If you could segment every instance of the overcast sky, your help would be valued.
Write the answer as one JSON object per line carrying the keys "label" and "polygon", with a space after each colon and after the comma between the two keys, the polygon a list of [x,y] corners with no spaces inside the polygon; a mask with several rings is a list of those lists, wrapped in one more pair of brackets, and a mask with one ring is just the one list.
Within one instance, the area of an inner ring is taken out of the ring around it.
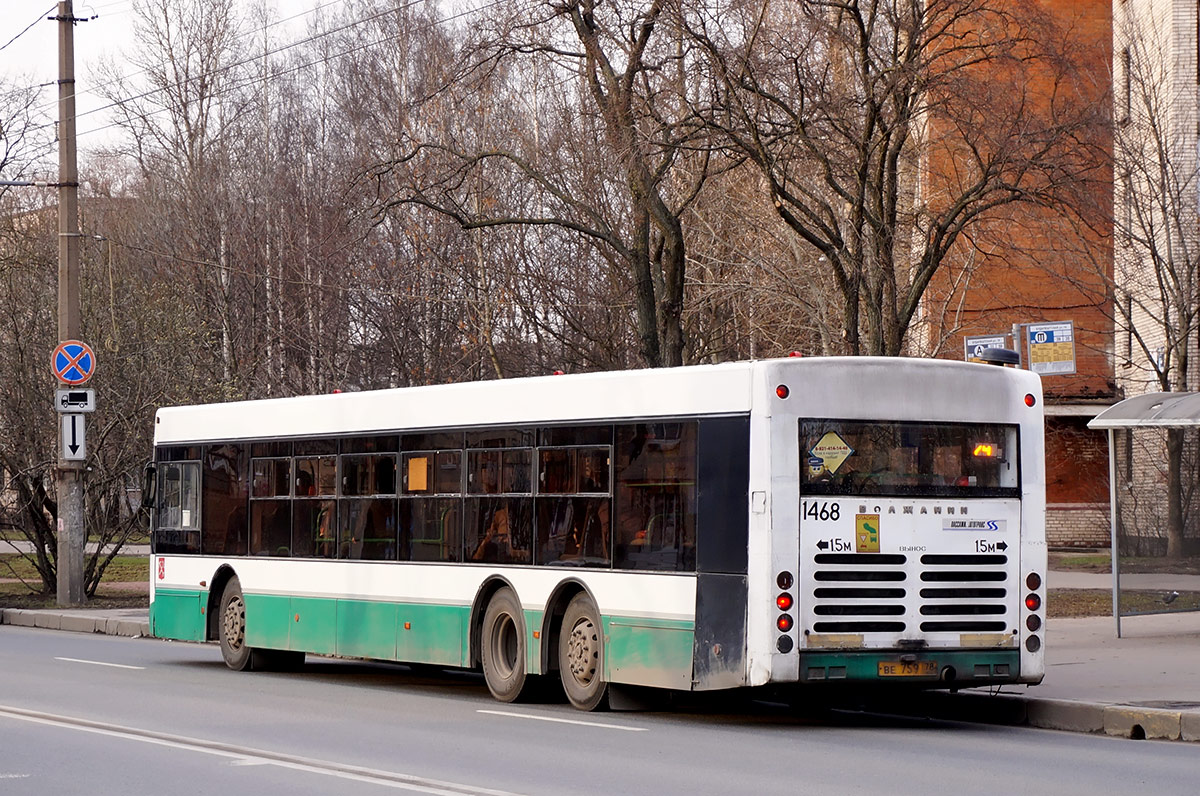
{"label": "overcast sky", "polygon": [[[132,49],[133,0],[74,0],[75,17],[88,17],[89,21],[77,24],[74,33],[76,79],[77,83],[77,127],[80,151],[104,144],[112,129],[102,130],[113,120],[109,112],[97,110],[107,103],[95,93],[96,83],[91,74],[102,58],[114,58],[120,63],[122,52]],[[7,44],[0,52],[0,72],[8,83],[18,85],[48,84],[41,88],[42,109],[56,119],[58,62],[57,57],[58,42],[57,23],[46,19],[56,13],[57,3],[50,0],[0,0],[0,46]],[[278,18],[284,19],[322,5],[333,12],[340,3],[327,0],[273,0]],[[306,19],[301,16],[279,27],[276,34],[285,39],[303,35]],[[248,0],[238,0],[239,5],[248,7]]]}

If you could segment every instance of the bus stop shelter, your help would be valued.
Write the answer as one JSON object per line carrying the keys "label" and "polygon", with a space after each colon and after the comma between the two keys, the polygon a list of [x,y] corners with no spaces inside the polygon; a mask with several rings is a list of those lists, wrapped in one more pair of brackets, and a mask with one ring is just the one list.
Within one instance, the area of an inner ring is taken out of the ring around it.
{"label": "bus stop shelter", "polygon": [[1116,623],[1116,636],[1121,637],[1121,615],[1119,601],[1120,590],[1119,577],[1117,464],[1114,438],[1116,430],[1123,429],[1130,432],[1142,428],[1200,428],[1200,392],[1158,392],[1135,396],[1124,400],[1103,411],[1088,423],[1089,428],[1106,430],[1108,437],[1109,459],[1111,548],[1113,584],[1113,613]]}

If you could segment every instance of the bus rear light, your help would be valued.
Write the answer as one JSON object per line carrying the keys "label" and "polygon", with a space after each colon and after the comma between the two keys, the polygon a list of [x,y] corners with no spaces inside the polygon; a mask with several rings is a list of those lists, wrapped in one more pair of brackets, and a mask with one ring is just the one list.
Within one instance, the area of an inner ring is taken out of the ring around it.
{"label": "bus rear light", "polygon": [[1041,586],[1042,580],[1041,576],[1035,572],[1029,574],[1026,579],[1026,588],[1032,591],[1036,590]]}
{"label": "bus rear light", "polygon": [[784,399],[788,398],[790,394],[790,390],[787,385],[778,385],[776,389],[776,394],[780,399]]}
{"label": "bus rear light", "polygon": [[1029,593],[1025,599],[1025,605],[1028,610],[1035,611],[1041,607],[1041,598],[1035,593]]}
{"label": "bus rear light", "polygon": [[1025,645],[1026,649],[1030,652],[1036,652],[1040,650],[1041,644],[1040,637],[1033,635],[1027,638]]}
{"label": "bus rear light", "polygon": [[777,584],[780,589],[785,590],[790,589],[792,586],[794,581],[791,573],[787,571],[782,571],[777,577]]}
{"label": "bus rear light", "polygon": [[789,593],[785,592],[778,595],[776,601],[778,608],[782,611],[787,611],[793,606],[793,597]]}
{"label": "bus rear light", "polygon": [[1031,631],[1038,631],[1041,627],[1041,620],[1039,616],[1035,615],[1030,615],[1026,621],[1027,628]]}
{"label": "bus rear light", "polygon": [[778,616],[777,624],[778,629],[782,632],[786,632],[790,631],[794,623],[792,617],[786,614]]}
{"label": "bus rear light", "polygon": [[1034,395],[1030,394],[1026,394],[1024,400],[1025,404],[1029,407],[1035,406],[1037,401]]}
{"label": "bus rear light", "polygon": [[793,648],[794,643],[791,637],[786,635],[784,636],[780,636],[777,641],[777,648],[780,653],[789,653]]}

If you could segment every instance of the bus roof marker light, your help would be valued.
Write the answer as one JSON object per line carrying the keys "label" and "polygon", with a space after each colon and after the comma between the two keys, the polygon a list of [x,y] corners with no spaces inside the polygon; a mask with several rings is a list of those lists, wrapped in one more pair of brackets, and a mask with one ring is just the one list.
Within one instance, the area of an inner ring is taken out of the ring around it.
{"label": "bus roof marker light", "polygon": [[1036,405],[1037,401],[1036,397],[1032,394],[1026,394],[1024,400],[1026,405],[1031,408]]}
{"label": "bus roof marker light", "polygon": [[788,357],[791,358],[801,358],[804,356],[802,352],[796,350],[789,352]]}
{"label": "bus roof marker light", "polygon": [[776,386],[776,392],[777,396],[781,399],[786,399],[790,394],[790,390],[787,385],[781,385]]}

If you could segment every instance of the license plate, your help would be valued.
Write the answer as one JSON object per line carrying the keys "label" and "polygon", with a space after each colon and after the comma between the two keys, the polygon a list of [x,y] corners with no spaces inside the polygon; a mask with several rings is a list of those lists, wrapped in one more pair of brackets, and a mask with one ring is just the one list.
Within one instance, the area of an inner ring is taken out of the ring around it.
{"label": "license plate", "polygon": [[939,669],[937,662],[930,660],[912,662],[896,661],[879,661],[878,666],[878,676],[883,677],[934,677],[938,675]]}

